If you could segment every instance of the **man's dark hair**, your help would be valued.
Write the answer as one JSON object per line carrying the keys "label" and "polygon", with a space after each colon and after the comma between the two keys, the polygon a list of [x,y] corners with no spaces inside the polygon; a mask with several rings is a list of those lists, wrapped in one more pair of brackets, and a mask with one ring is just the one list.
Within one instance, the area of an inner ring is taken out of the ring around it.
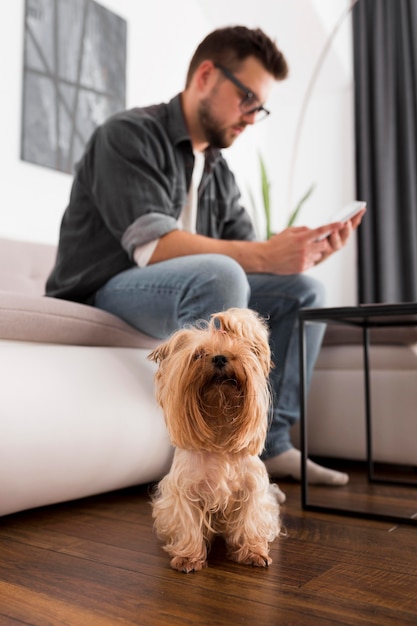
{"label": "man's dark hair", "polygon": [[276,80],[285,79],[288,73],[288,67],[285,57],[272,40],[260,29],[252,29],[242,26],[219,28],[207,35],[197,48],[190,62],[185,86],[188,86],[194,73],[199,65],[207,59],[226,67],[231,71],[236,71],[241,63],[249,56],[255,57]]}

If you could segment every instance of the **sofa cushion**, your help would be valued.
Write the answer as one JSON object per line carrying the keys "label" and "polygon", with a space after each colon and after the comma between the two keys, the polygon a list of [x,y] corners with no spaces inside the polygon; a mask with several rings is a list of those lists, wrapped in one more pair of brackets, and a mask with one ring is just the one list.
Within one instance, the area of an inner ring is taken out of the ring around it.
{"label": "sofa cushion", "polygon": [[113,315],[90,306],[44,296],[46,279],[53,265],[56,253],[56,246],[32,242],[0,239],[0,339],[74,345],[141,348],[152,349],[160,342],[143,334],[117,317]]}
{"label": "sofa cushion", "polygon": [[89,346],[127,347],[151,349],[158,345],[159,341],[141,333],[117,317],[111,314],[90,306],[59,299],[4,292],[0,292],[0,339]]}

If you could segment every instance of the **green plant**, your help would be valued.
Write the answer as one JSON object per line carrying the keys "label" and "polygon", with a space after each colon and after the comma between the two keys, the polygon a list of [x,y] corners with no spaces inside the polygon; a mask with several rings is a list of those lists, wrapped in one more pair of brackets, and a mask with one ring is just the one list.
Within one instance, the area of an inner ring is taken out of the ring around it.
{"label": "green plant", "polygon": [[[261,154],[259,154],[259,159],[261,179],[261,187],[263,206],[266,222],[266,238],[269,239],[274,233],[272,229],[271,222],[271,184],[269,180],[265,162]],[[293,225],[303,206],[315,189],[315,183],[312,183],[311,185],[296,205],[295,209],[291,212],[287,222],[287,228]],[[249,194],[253,208],[256,210],[256,203],[253,194],[249,188]]]}
{"label": "green plant", "polygon": [[308,189],[303,196],[302,196],[293,212],[291,213],[287,226],[292,226],[294,223],[298,215],[304,204],[313,192],[315,188],[315,183],[312,183]]}
{"label": "green plant", "polygon": [[271,227],[271,202],[270,189],[271,187],[263,157],[259,155],[260,168],[261,176],[261,184],[263,203],[264,211],[266,219],[266,236],[268,240],[273,234]]}

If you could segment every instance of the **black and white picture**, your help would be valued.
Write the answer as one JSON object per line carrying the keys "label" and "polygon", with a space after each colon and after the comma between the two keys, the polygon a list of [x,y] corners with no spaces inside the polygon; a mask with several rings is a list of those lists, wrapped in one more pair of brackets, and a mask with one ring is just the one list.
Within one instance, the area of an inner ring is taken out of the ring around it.
{"label": "black and white picture", "polygon": [[74,165],[81,155],[85,145],[95,127],[111,115],[125,107],[126,79],[126,51],[127,29],[126,21],[92,0],[26,0],[25,20],[21,156],[23,160],[72,174]]}

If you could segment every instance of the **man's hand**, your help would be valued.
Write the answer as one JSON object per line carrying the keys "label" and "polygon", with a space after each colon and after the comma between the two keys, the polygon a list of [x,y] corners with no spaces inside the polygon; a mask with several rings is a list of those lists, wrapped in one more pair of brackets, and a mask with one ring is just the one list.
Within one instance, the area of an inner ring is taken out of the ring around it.
{"label": "man's hand", "polygon": [[350,220],[340,225],[340,227],[336,229],[327,237],[328,247],[327,251],[324,253],[320,262],[324,260],[345,246],[354,230],[359,226],[366,212],[366,208],[365,208],[357,214]]}
{"label": "man's hand", "polygon": [[[313,229],[305,227],[290,227],[275,235],[266,243],[268,250],[267,257],[271,272],[279,274],[290,274],[303,272],[326,259],[345,245],[353,231],[358,227],[365,213],[365,209],[345,223],[337,222],[329,224]],[[328,235],[325,239],[320,239],[324,235]]]}
{"label": "man's hand", "polygon": [[311,229],[303,226],[301,227],[290,227],[271,237],[265,244],[267,248],[266,259],[269,266],[269,271],[278,274],[295,274],[305,271],[319,262],[328,249],[328,244],[326,240],[321,241],[317,241],[318,237],[326,231],[320,232],[320,229]]}

